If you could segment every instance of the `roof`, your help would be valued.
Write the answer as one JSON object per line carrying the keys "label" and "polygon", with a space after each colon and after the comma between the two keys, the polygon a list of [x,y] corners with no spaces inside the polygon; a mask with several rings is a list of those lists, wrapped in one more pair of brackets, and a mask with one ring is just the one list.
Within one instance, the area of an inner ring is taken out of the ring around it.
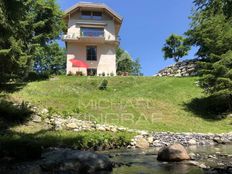
{"label": "roof", "polygon": [[100,3],[84,2],[80,2],[76,4],[70,8],[66,10],[65,11],[65,17],[69,14],[78,9],[79,8],[84,7],[89,8],[93,8],[104,9],[109,12],[109,13],[115,17],[121,22],[122,22],[123,18],[116,12],[109,7],[105,4],[104,3]]}

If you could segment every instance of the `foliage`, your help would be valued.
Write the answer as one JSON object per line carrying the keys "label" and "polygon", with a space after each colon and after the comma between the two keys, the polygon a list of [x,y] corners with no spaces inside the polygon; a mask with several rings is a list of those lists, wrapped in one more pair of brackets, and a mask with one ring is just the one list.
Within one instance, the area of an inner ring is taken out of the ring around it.
{"label": "foliage", "polygon": [[60,9],[54,0],[36,0],[38,1],[28,0],[21,1],[15,0],[1,0],[0,3],[0,54],[1,57],[0,62],[0,80],[3,81],[9,80],[11,78],[20,78],[26,76],[28,72],[32,70],[33,57],[35,50],[48,44],[52,40],[58,38],[60,34],[64,27],[64,23],[62,19],[62,13]]}
{"label": "foliage", "polygon": [[135,135],[132,133],[128,133],[122,132],[124,133],[116,132],[118,133],[102,132],[84,132],[62,131],[43,131],[33,134],[27,134],[29,133],[24,134],[20,133],[0,135],[1,148],[0,149],[0,156],[4,156],[16,158],[18,160],[24,160],[40,158],[43,150],[50,147],[71,148],[82,150],[93,149],[93,150],[104,149],[109,149],[127,146],[130,142],[131,138]]}
{"label": "foliage", "polygon": [[33,71],[34,72],[29,72],[26,78],[22,79],[25,81],[23,82],[36,81],[45,80],[49,79],[49,73],[47,72],[37,73]]}
{"label": "foliage", "polygon": [[140,75],[141,73],[141,67],[139,58],[135,58],[137,59],[133,60],[129,53],[125,51],[121,48],[117,48],[116,53],[117,70],[117,73],[122,72],[127,72],[133,75]]}
{"label": "foliage", "polygon": [[164,57],[165,59],[172,58],[176,61],[174,62],[179,62],[179,59],[183,57],[188,54],[189,49],[190,51],[190,46],[186,44],[186,39],[181,36],[180,36],[173,34],[167,38],[164,47],[163,46],[162,50],[164,53]]}
{"label": "foliage", "polygon": [[38,74],[42,74],[46,73],[50,75],[56,75],[65,74],[66,64],[66,63],[65,49],[60,47],[56,42],[47,45],[43,47],[38,47],[36,50],[34,57],[34,69],[37,73]]}
{"label": "foliage", "polygon": [[99,90],[106,90],[108,85],[108,81],[105,79],[104,79],[99,86]]}
{"label": "foliage", "polygon": [[190,29],[186,33],[191,44],[196,46],[199,48],[197,54],[203,61],[200,65],[201,72],[202,77],[200,80],[200,86],[204,89],[206,93],[213,95],[222,95],[227,97],[227,104],[232,112],[232,78],[231,74],[232,68],[232,17],[231,13],[232,1],[228,0],[196,0],[195,3],[197,8],[192,17],[192,25]]}

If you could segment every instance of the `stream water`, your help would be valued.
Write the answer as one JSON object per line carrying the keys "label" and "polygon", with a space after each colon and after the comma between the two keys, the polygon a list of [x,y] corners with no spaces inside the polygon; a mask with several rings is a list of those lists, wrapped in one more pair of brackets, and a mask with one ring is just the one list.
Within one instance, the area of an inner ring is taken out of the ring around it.
{"label": "stream water", "polygon": [[[145,151],[139,150],[127,150],[119,151],[121,150],[102,152],[106,154],[110,154],[111,160],[117,163],[121,163],[125,165],[123,165],[114,169],[112,174],[203,174],[204,172],[202,168],[184,162],[174,163],[160,162],[156,160],[158,149],[153,148]],[[232,159],[232,145],[219,145],[221,146],[201,147],[192,147],[187,149],[189,153],[194,153],[200,157],[196,160],[199,164],[204,164],[211,167],[217,167],[219,163],[221,165],[231,165]],[[215,158],[215,154],[220,155]],[[225,157],[227,158],[222,158]]]}
{"label": "stream water", "polygon": [[[97,153],[108,155],[115,166],[112,172],[101,172],[97,174],[204,174],[205,172],[202,168],[193,164],[203,164],[206,166],[210,166],[211,168],[220,167],[232,166],[232,145],[221,145],[219,146],[202,146],[187,148],[187,151],[191,154],[195,156],[195,161],[179,162],[171,162],[173,163],[161,162],[156,160],[158,151],[160,149],[153,148],[146,150],[141,150],[137,149],[131,150],[119,150],[101,151]],[[49,174],[46,172],[42,172],[38,166],[36,162],[31,161],[31,162],[20,164],[22,165],[17,166],[10,170],[4,170],[4,172],[1,171],[1,165],[0,168],[0,174]],[[58,174],[70,174],[70,172],[62,172]]]}

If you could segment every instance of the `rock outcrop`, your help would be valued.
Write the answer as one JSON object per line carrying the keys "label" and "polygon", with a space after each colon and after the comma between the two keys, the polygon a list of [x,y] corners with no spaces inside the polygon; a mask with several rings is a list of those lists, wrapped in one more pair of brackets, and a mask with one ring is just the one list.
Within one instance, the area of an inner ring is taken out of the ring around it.
{"label": "rock outcrop", "polygon": [[197,74],[197,62],[199,62],[199,60],[197,59],[194,59],[190,60],[186,60],[167,67],[159,71],[155,76],[164,76],[177,77],[181,77],[196,76]]}

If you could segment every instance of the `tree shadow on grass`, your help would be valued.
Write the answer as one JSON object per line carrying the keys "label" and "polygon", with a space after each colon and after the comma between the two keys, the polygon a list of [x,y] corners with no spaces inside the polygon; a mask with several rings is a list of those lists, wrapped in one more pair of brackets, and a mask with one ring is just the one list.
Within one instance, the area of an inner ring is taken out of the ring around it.
{"label": "tree shadow on grass", "polygon": [[196,115],[197,115],[205,119],[213,121],[221,120],[225,118],[227,117],[225,116],[227,115],[223,114],[227,112],[229,108],[226,97],[222,96],[207,96],[209,97],[196,98],[191,101],[188,103],[184,103],[185,110],[190,111]]}
{"label": "tree shadow on grass", "polygon": [[7,84],[1,84],[0,82],[0,92],[11,93],[16,92],[20,90],[28,84],[25,83],[21,83]]}
{"label": "tree shadow on grass", "polygon": [[7,129],[16,125],[25,123],[30,118],[33,113],[33,112],[30,108],[26,102],[22,102],[21,104],[17,104],[10,101],[8,101],[4,99],[0,99],[0,131],[7,130]]}

